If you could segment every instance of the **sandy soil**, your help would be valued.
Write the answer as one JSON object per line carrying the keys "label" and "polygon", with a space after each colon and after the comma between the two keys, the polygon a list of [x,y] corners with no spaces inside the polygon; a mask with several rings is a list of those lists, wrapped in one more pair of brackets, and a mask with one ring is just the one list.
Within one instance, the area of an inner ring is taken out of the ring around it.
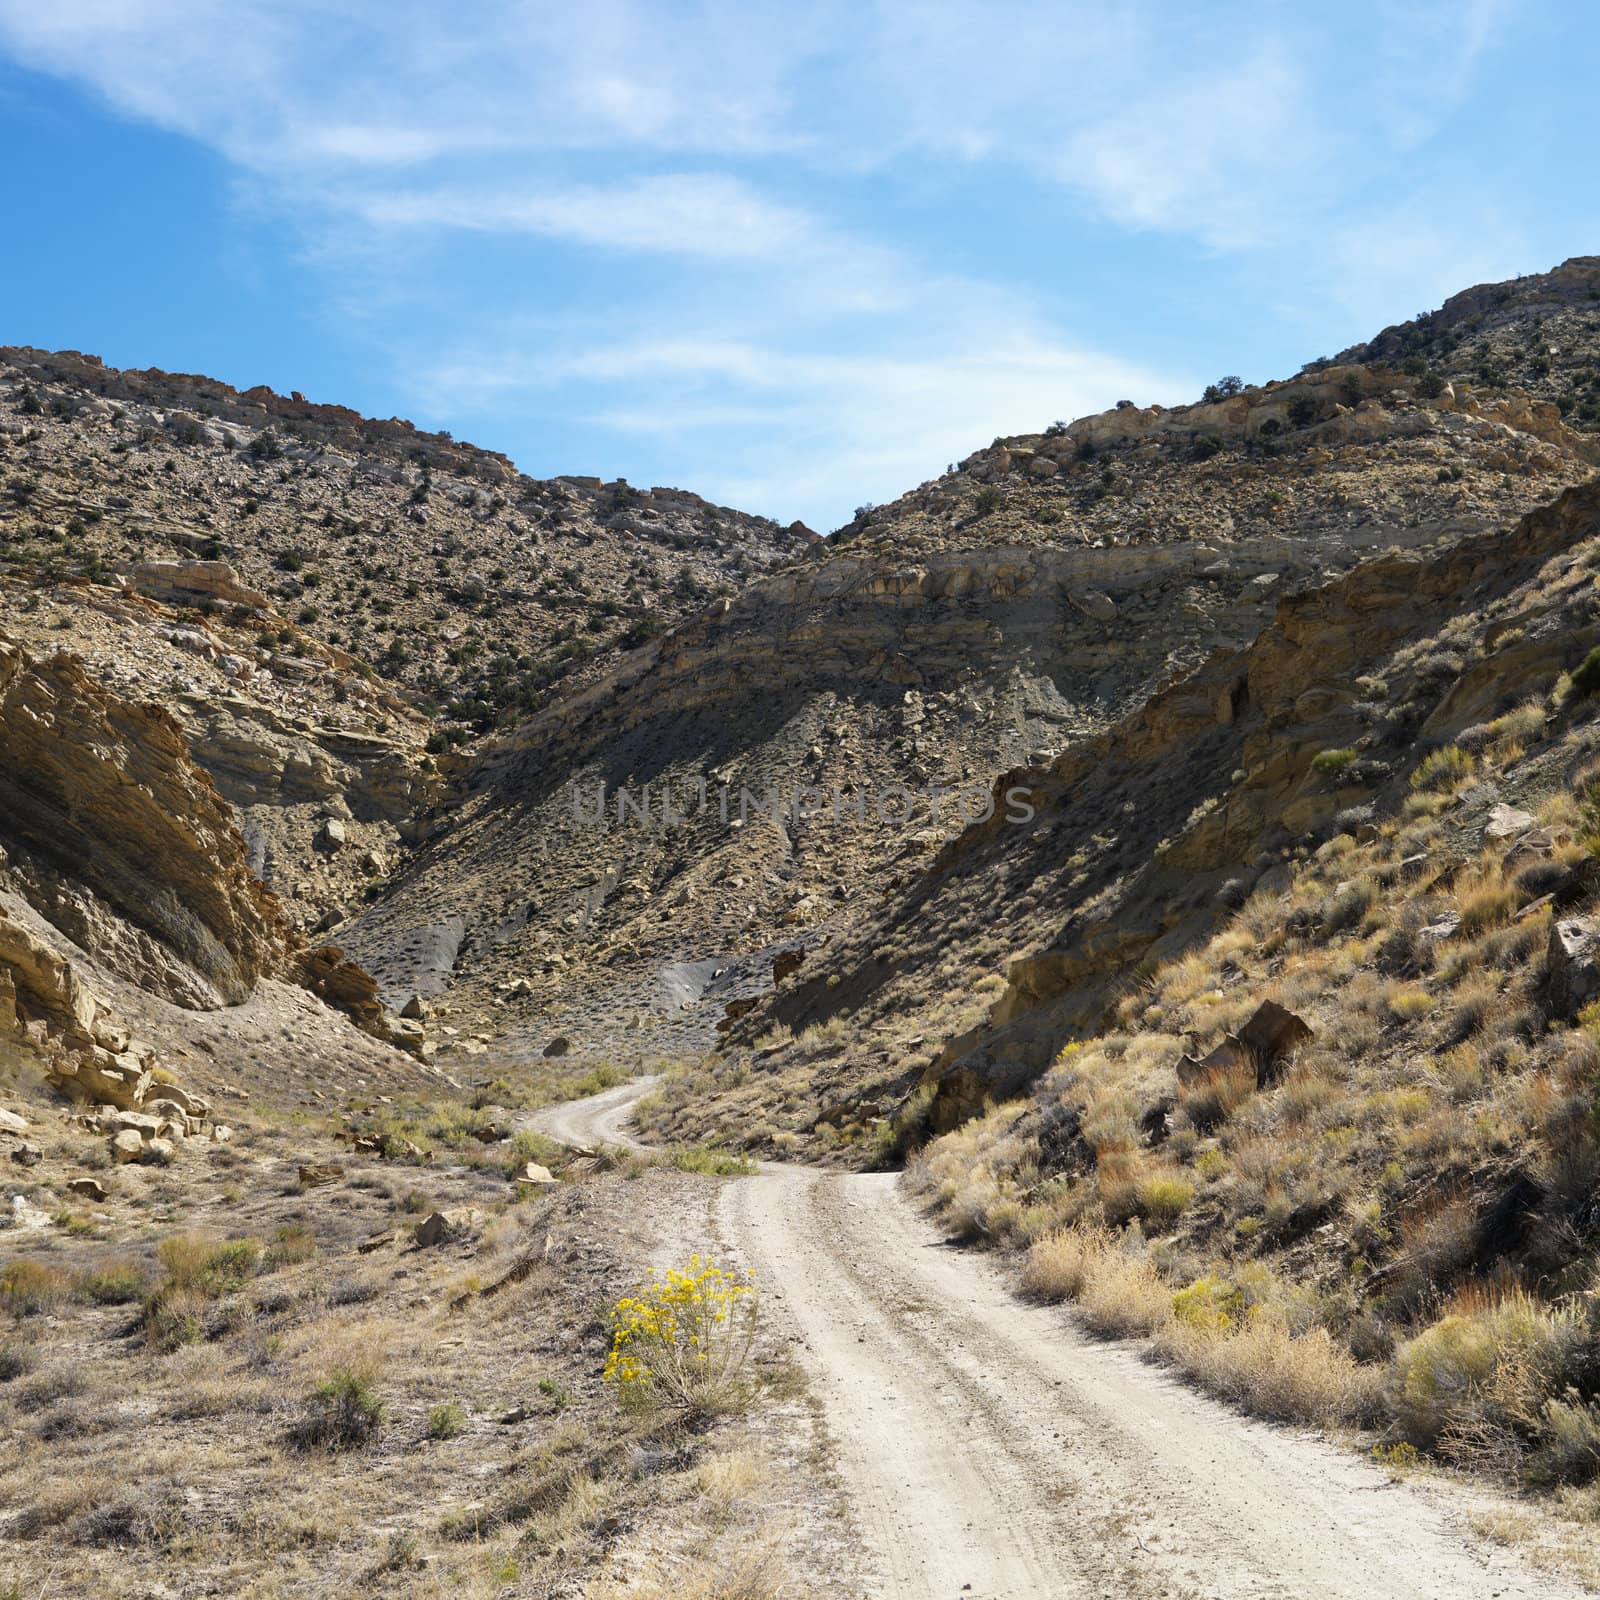
{"label": "sandy soil", "polygon": [[[771,1316],[790,1326],[823,1408],[880,1597],[1057,1600],[1065,1596],[1234,1600],[1362,1600],[1399,1593],[1417,1600],[1555,1600],[1585,1591],[1530,1569],[1515,1553],[1475,1538],[1465,1521],[1477,1498],[1446,1483],[1394,1479],[1353,1452],[1321,1437],[1251,1421],[1184,1387],[1140,1359],[1137,1347],[1090,1341],[1059,1311],[1020,1304],[988,1262],[951,1248],[899,1193],[894,1175],[852,1175],[764,1165],[760,1176],[723,1186],[720,1219],[727,1246],[758,1274]],[[624,1127],[643,1082],[543,1114],[544,1130],[570,1143],[632,1143]]]}

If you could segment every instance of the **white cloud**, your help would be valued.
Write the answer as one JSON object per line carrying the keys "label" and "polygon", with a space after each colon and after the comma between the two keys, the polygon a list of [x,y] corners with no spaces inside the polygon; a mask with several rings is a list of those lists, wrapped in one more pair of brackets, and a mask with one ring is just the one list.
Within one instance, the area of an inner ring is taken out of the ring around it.
{"label": "white cloud", "polygon": [[[591,0],[579,7],[499,0],[451,13],[422,0],[337,5],[309,0],[0,0],[0,42],[24,63],[86,82],[123,110],[204,140],[255,172],[319,181],[491,154],[552,158],[574,152],[782,159],[833,172],[917,158],[1004,164],[1089,191],[1112,218],[1228,244],[1247,242],[1309,174],[1328,184],[1360,182],[1361,156],[1416,144],[1458,104],[1493,33],[1501,0],[1350,3],[1332,17],[1235,1],[1192,11],[1143,0],[1112,8],[1086,1],[1043,7],[1020,0],[885,0],[873,6],[806,0],[778,10],[729,0]],[[527,173],[512,175],[510,199],[527,186]],[[1357,158],[1335,173],[1332,152]]]}
{"label": "white cloud", "polygon": [[617,183],[518,190],[503,187],[482,192],[459,186],[380,192],[355,201],[365,219],[382,226],[457,228],[475,232],[529,233],[610,249],[741,259],[763,259],[820,243],[824,232],[808,213],[772,202],[740,180],[714,174],[676,174],[629,179]]}
{"label": "white cloud", "polygon": [[[969,324],[956,340],[927,339],[921,347],[820,355],[770,337],[728,338],[715,331],[559,350],[537,334],[524,351],[464,349],[416,378],[417,396],[453,415],[492,411],[512,398],[576,403],[622,456],[630,436],[666,445],[685,466],[683,480],[716,499],[781,516],[800,514],[825,527],[844,519],[857,501],[890,499],[1000,434],[1037,430],[1052,420],[1107,408],[1122,397],[1171,402],[1195,392],[1194,376],[1153,370],[1071,345],[1018,310]],[[582,469],[614,475],[614,461],[593,461]]]}
{"label": "white cloud", "polygon": [[1294,212],[1306,209],[1297,191],[1323,153],[1302,124],[1301,110],[1309,98],[1303,69],[1279,47],[1264,45],[1236,66],[1191,85],[1160,86],[1073,137],[1060,176],[1090,192],[1111,217],[1130,226],[1184,231],[1220,248],[1246,247],[1282,231]]}

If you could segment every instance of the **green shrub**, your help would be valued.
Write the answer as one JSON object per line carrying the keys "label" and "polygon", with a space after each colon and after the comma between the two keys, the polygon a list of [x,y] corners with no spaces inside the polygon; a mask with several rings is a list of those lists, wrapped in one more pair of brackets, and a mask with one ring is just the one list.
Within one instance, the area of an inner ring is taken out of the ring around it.
{"label": "green shrub", "polygon": [[1445,1435],[1515,1433],[1525,1411],[1528,1388],[1550,1394],[1559,1387],[1564,1370],[1583,1332],[1576,1312],[1545,1306],[1519,1291],[1491,1304],[1446,1316],[1403,1346],[1395,1356],[1393,1404],[1396,1416],[1406,1436],[1424,1447],[1435,1447]]}
{"label": "green shrub", "polygon": [[428,1436],[436,1440],[446,1440],[457,1436],[463,1431],[467,1419],[464,1409],[455,1403],[444,1403],[433,1408],[429,1415]]}
{"label": "green shrub", "polygon": [[1448,746],[1430,753],[1414,770],[1410,779],[1410,788],[1415,791],[1433,792],[1451,789],[1472,775],[1476,765],[1472,755],[1458,746]]}
{"label": "green shrub", "polygon": [[278,1227],[274,1232],[274,1242],[265,1255],[264,1264],[268,1270],[301,1263],[314,1257],[317,1251],[314,1229],[306,1222],[292,1222]]}
{"label": "green shrub", "polygon": [[1600,689],[1600,645],[1588,652],[1584,660],[1570,675],[1570,681],[1573,688],[1580,696],[1588,697]]}
{"label": "green shrub", "polygon": [[1338,775],[1357,759],[1357,752],[1350,748],[1335,748],[1322,750],[1313,759],[1311,764],[1313,772],[1324,777]]}
{"label": "green shrub", "polygon": [[203,1318],[209,1302],[207,1296],[197,1289],[178,1287],[169,1283],[147,1298],[141,1314],[141,1321],[147,1341],[158,1350],[169,1352],[183,1345],[198,1343],[204,1332]]}
{"label": "green shrub", "polygon": [[1540,1441],[1528,1474],[1537,1482],[1586,1483],[1600,1473],[1600,1405],[1593,1401],[1585,1403],[1574,1394],[1570,1398],[1549,1400],[1540,1416]]}
{"label": "green shrub", "polygon": [[1172,1222],[1186,1210],[1194,1198],[1194,1185],[1185,1178],[1173,1174],[1151,1176],[1139,1180],[1135,1187],[1135,1196],[1139,1211],[1145,1219],[1153,1223],[1164,1224]]}
{"label": "green shrub", "polygon": [[757,1173],[757,1163],[750,1158],[731,1151],[700,1145],[682,1145],[671,1147],[667,1153],[667,1160],[670,1165],[683,1172],[726,1177],[748,1176]]}
{"label": "green shrub", "polygon": [[81,1280],[78,1286],[81,1295],[96,1304],[108,1305],[131,1303],[144,1297],[149,1288],[146,1272],[134,1262],[110,1262]]}
{"label": "green shrub", "polygon": [[1221,1333],[1233,1328],[1242,1313],[1245,1299],[1243,1291],[1211,1274],[1206,1274],[1172,1296],[1173,1314],[1179,1322],[1204,1332]]}
{"label": "green shrub", "polygon": [[0,1383],[8,1383],[33,1371],[37,1367],[38,1358],[34,1348],[16,1339],[8,1339],[0,1343]]}
{"label": "green shrub", "polygon": [[308,1397],[306,1413],[292,1431],[292,1441],[302,1449],[320,1448],[337,1451],[363,1447],[375,1437],[383,1421],[384,1407],[368,1374],[351,1367],[340,1367]]}
{"label": "green shrub", "polygon": [[65,1274],[45,1263],[23,1259],[10,1262],[0,1272],[0,1307],[19,1319],[49,1310],[65,1298],[71,1285]]}

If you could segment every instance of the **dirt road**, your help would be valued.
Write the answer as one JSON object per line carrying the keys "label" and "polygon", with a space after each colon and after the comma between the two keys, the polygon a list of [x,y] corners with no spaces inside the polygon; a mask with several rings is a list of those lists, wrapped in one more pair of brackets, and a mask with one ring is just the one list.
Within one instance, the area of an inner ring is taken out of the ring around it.
{"label": "dirt road", "polygon": [[[727,1247],[756,1272],[769,1314],[790,1323],[826,1416],[883,1600],[1109,1600],[1367,1600],[1392,1594],[1420,1600],[1572,1600],[1585,1591],[1535,1573],[1511,1552],[1473,1537],[1465,1525],[1462,1498],[1448,1485],[1397,1483],[1344,1447],[1247,1419],[1185,1388],[1140,1359],[1135,1347],[1087,1340],[1061,1312],[1020,1304],[983,1259],[954,1249],[900,1196],[893,1175],[848,1175],[766,1166],[758,1176],[725,1185],[720,1211]],[[542,1130],[569,1143],[624,1142],[628,1109],[643,1087],[634,1084],[541,1115]]]}
{"label": "dirt road", "polygon": [[635,1104],[659,1081],[656,1077],[640,1077],[597,1095],[578,1101],[566,1102],[540,1110],[531,1119],[533,1127],[558,1143],[571,1148],[596,1148],[603,1145],[641,1150],[645,1148],[627,1130]]}

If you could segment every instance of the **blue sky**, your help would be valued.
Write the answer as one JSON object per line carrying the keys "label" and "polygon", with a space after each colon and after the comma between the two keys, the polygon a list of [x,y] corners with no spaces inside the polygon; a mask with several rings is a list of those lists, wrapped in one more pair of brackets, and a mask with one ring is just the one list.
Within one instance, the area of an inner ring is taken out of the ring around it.
{"label": "blue sky", "polygon": [[410,419],[509,453],[524,470],[677,484],[748,509],[829,529],[861,502],[890,499],[991,438],[1130,399],[1179,402],[1225,371],[1265,380],[1435,304],[1454,289],[1600,251],[1593,107],[1600,10],[1585,0],[1190,4],[822,0],[789,4],[362,0],[0,0],[0,132],[10,241],[0,253],[1,342],[91,350],[113,364],[194,371]]}

